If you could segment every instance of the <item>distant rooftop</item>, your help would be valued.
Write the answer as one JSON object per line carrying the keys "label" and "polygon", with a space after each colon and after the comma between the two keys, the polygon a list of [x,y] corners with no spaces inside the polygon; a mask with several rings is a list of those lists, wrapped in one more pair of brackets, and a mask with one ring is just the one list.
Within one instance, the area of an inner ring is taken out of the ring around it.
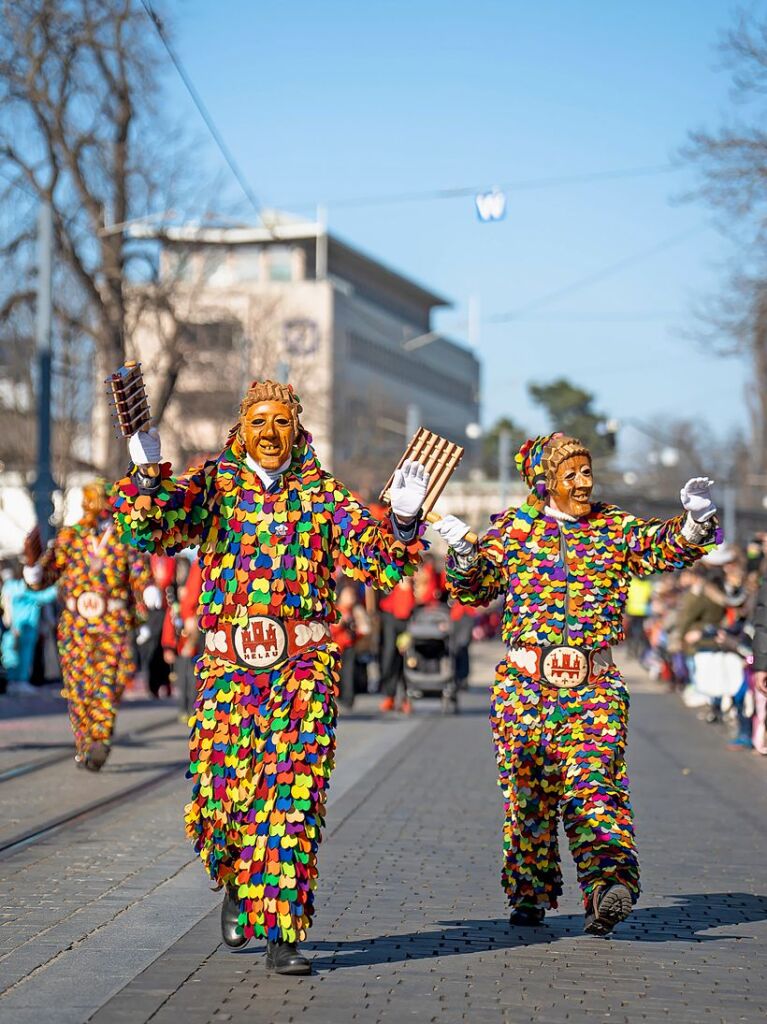
{"label": "distant rooftop", "polygon": [[360,270],[378,274],[389,280],[390,284],[409,293],[418,301],[430,307],[451,307],[452,302],[329,232],[326,225],[318,221],[307,221],[282,211],[264,210],[262,216],[263,224],[259,226],[242,224],[189,223],[180,225],[148,221],[131,224],[130,231],[132,236],[138,238],[153,238],[165,243],[212,246],[265,245],[327,238],[328,262],[331,267],[335,261],[356,265]]}

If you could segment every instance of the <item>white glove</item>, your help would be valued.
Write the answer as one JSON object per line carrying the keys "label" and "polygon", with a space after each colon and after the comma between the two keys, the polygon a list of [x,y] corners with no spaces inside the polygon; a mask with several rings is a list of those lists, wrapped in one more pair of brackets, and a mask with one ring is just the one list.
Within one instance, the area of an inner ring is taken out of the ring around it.
{"label": "white glove", "polygon": [[136,642],[139,646],[145,644],[151,637],[151,630],[147,624],[141,625],[136,634]]}
{"label": "white glove", "polygon": [[162,591],[156,585],[151,584],[143,590],[143,600],[148,610],[157,610],[163,607]]}
{"label": "white glove", "polygon": [[128,447],[131,460],[137,466],[159,463],[161,456],[161,444],[158,429],[153,427],[146,432],[140,431],[130,437]]}
{"label": "white glove", "polygon": [[42,580],[43,570],[41,564],[35,564],[35,565],[23,567],[23,577],[25,582],[30,588],[40,584]]}
{"label": "white glove", "polygon": [[448,546],[458,555],[467,555],[473,551],[475,546],[465,539],[466,535],[470,531],[470,527],[455,515],[447,515],[438,521],[432,524],[433,529],[444,539]]}
{"label": "white glove", "polygon": [[389,493],[391,511],[397,520],[404,523],[412,520],[419,512],[426,494],[429,479],[429,475],[424,466],[417,462],[410,460],[406,460],[401,468],[395,471],[394,478]]}
{"label": "white glove", "polygon": [[711,518],[718,511],[709,490],[715,482],[707,477],[697,477],[689,480],[680,491],[681,502],[685,510],[689,512],[695,522],[701,523]]}

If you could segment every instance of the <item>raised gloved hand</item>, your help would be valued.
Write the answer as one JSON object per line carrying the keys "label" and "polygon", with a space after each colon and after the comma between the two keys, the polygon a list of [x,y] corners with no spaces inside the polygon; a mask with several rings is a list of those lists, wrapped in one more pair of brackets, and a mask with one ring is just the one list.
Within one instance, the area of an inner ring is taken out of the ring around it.
{"label": "raised gloved hand", "polygon": [[467,555],[473,551],[475,546],[466,539],[466,534],[470,532],[470,527],[455,515],[447,515],[431,525],[436,532],[444,539],[448,546],[458,555]]}
{"label": "raised gloved hand", "polygon": [[152,427],[147,431],[140,431],[130,437],[128,447],[131,460],[137,466],[159,463],[161,456],[161,443],[158,428]]}
{"label": "raised gloved hand", "polygon": [[420,510],[428,487],[429,475],[424,466],[415,461],[406,460],[400,469],[396,470],[389,494],[391,510],[396,519],[403,524],[407,523],[415,518]]}
{"label": "raised gloved hand", "polygon": [[697,477],[689,480],[682,488],[680,494],[681,502],[685,510],[689,512],[695,522],[702,523],[711,518],[718,511],[709,490],[715,482],[707,477]]}
{"label": "raised gloved hand", "polygon": [[154,584],[150,584],[143,590],[143,600],[148,610],[160,610],[163,606],[163,596],[159,587]]}

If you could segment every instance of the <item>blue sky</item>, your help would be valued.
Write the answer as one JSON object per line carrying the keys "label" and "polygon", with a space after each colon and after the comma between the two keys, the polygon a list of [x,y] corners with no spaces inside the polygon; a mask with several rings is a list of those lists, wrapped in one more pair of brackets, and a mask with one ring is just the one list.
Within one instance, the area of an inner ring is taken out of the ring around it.
{"label": "blue sky", "polygon": [[[392,0],[377,6],[344,0],[269,2],[189,0],[173,6],[177,50],[262,204],[308,214],[314,201],[530,180],[667,164],[694,126],[717,126],[728,111],[729,76],[717,69],[716,42],[737,8],[722,0],[651,0],[647,3],[565,2]],[[595,392],[598,407],[618,419],[636,417],[657,426],[667,417],[699,418],[723,430],[745,422],[742,365],[708,356],[692,337],[695,305],[716,290],[732,251],[711,226],[711,213],[699,204],[678,202],[693,180],[689,170],[633,178],[510,191],[505,221],[480,225],[470,198],[357,207],[329,203],[329,226],[341,236],[452,299],[456,308],[439,316],[438,326],[465,341],[468,298],[477,295],[483,321],[477,347],[484,366],[484,423],[506,412],[535,432],[547,424],[526,396],[526,383],[563,375]],[[687,232],[687,237],[595,283],[548,302],[539,299]],[[203,138],[192,103],[171,76],[171,99],[182,118]],[[535,311],[503,325],[485,321],[535,303]],[[201,159],[208,168],[221,164],[213,149]]]}

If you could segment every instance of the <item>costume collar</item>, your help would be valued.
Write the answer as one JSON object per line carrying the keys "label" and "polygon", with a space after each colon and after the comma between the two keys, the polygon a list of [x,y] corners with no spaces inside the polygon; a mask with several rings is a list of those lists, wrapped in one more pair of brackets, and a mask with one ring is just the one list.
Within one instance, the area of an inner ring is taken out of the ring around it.
{"label": "costume collar", "polygon": [[[321,466],[311,443],[311,436],[303,433],[293,448],[290,464],[285,468],[281,467],[277,474],[283,474],[283,484],[288,476],[294,478],[301,489],[318,483],[322,478],[323,474]],[[215,488],[222,492],[229,492],[241,486],[241,473],[244,465],[251,469],[246,462],[246,457],[242,455],[231,444],[214,460],[215,468]]]}
{"label": "costume collar", "polygon": [[575,522],[578,520],[573,516],[551,506],[545,505],[544,514],[559,521],[571,522]]}
{"label": "costume collar", "polygon": [[280,477],[289,467],[291,463],[291,459],[286,460],[280,467],[273,471],[266,469],[247,453],[244,460],[249,469],[258,476],[262,483],[265,490],[269,490]]}

